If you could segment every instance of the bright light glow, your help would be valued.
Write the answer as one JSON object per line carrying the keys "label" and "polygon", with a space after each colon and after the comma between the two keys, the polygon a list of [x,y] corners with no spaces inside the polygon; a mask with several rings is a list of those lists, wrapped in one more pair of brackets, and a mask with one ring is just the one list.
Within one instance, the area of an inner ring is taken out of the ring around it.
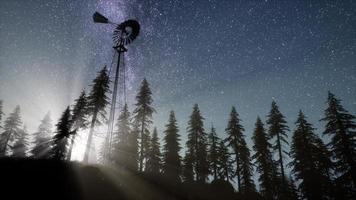
{"label": "bright light glow", "polygon": [[79,131],[76,137],[74,146],[73,147],[72,155],[71,160],[82,161],[83,159],[84,154],[86,146],[86,143],[88,132],[87,130],[82,130],[84,131]]}
{"label": "bright light glow", "polygon": [[[86,147],[87,140],[89,132],[89,128],[85,130],[80,130],[77,135],[75,140],[75,144],[74,144],[72,153],[71,160],[76,161],[82,161],[83,159]],[[94,133],[93,144],[92,142],[89,160],[90,163],[95,163],[97,162],[98,154],[107,130],[106,126],[95,127]]]}

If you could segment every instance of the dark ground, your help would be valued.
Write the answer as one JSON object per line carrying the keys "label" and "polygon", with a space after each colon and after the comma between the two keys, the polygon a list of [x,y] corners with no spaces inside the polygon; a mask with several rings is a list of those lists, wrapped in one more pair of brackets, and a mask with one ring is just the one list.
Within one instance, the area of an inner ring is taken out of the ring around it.
{"label": "dark ground", "polygon": [[239,197],[234,191],[231,185],[224,181],[220,181],[210,184],[173,184],[159,177],[150,177],[146,175],[131,173],[125,170],[121,170],[91,165],[85,165],[74,162],[65,162],[49,160],[16,159],[6,158],[0,160],[0,200],[12,199],[36,199],[91,200],[116,200],[120,199],[127,200],[131,199],[144,200],[171,200],[180,199],[184,200],[215,199],[221,199],[225,200],[232,199],[257,199],[257,197],[245,198]]}

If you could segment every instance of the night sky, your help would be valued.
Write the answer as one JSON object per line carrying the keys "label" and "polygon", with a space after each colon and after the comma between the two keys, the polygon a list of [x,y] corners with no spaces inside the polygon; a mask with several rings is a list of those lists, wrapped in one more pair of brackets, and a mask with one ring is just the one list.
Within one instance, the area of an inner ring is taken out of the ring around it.
{"label": "night sky", "polygon": [[231,106],[235,106],[242,119],[249,145],[257,115],[264,120],[269,111],[272,100],[276,100],[287,120],[292,131],[299,109],[303,110],[320,135],[324,124],[318,120],[322,118],[328,89],[343,100],[343,106],[352,113],[356,115],[356,1],[301,1],[189,0],[164,0],[160,1],[146,0],[91,0],[83,1],[61,0],[0,0],[0,99],[4,100],[5,113],[11,112],[18,103],[21,107],[23,119],[30,131],[34,132],[46,112],[50,110],[55,122],[67,105],[72,104],[83,88],[90,89],[89,85],[99,69],[106,65],[111,66],[113,54],[111,34],[112,26],[92,23],[92,14],[97,10],[116,23],[130,18],[138,20],[141,25],[141,34],[128,48],[125,60],[128,71],[128,102],[132,110],[137,88],[145,76],[151,85],[156,112],[154,122],[162,136],[170,109],[176,112],[183,144],[185,143],[187,121],[194,103],[198,103],[205,119],[205,127],[208,131],[213,123],[221,137],[225,137],[225,129]]}

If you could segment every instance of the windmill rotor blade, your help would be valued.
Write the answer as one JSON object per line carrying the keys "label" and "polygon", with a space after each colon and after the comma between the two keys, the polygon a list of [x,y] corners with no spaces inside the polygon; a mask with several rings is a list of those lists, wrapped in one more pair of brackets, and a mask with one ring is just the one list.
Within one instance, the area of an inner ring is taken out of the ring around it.
{"label": "windmill rotor blade", "polygon": [[95,12],[93,15],[93,21],[96,23],[109,23],[109,20],[104,16],[98,12]]}
{"label": "windmill rotor blade", "polygon": [[121,42],[125,45],[129,44],[134,40],[135,40],[138,35],[140,31],[140,27],[139,23],[135,20],[130,19],[120,24],[115,28],[113,36],[114,43],[117,45]]}

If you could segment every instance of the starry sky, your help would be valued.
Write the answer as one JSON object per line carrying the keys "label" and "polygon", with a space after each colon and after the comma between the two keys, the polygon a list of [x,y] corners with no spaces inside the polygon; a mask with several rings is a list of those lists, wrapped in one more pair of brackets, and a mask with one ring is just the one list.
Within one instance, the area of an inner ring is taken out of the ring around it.
{"label": "starry sky", "polygon": [[[30,131],[35,131],[41,119],[49,109],[55,121],[67,105],[71,104],[83,88],[89,90],[90,82],[104,65],[111,66],[113,56],[112,41],[112,26],[92,23],[92,15],[96,10],[115,22],[121,22],[130,18],[138,20],[141,25],[140,35],[128,48],[125,59],[127,70],[127,98],[132,110],[137,87],[145,76],[149,82],[153,93],[154,105],[157,111],[154,116],[154,124],[162,135],[170,110],[175,110],[183,143],[185,142],[187,121],[194,103],[198,103],[205,120],[205,127],[208,131],[213,123],[221,137],[226,137],[224,132],[231,106],[235,106],[242,120],[249,145],[257,115],[264,120],[269,111],[272,100],[276,100],[293,131],[299,108],[303,110],[320,134],[324,124],[318,120],[322,118],[328,89],[343,100],[343,106],[352,113],[356,115],[356,2],[351,0],[337,1],[301,1],[191,0],[91,0],[83,1],[61,0],[0,0],[0,99],[4,100],[5,113],[10,113],[18,103],[22,108],[23,120]],[[120,97],[119,108],[123,101]]]}

